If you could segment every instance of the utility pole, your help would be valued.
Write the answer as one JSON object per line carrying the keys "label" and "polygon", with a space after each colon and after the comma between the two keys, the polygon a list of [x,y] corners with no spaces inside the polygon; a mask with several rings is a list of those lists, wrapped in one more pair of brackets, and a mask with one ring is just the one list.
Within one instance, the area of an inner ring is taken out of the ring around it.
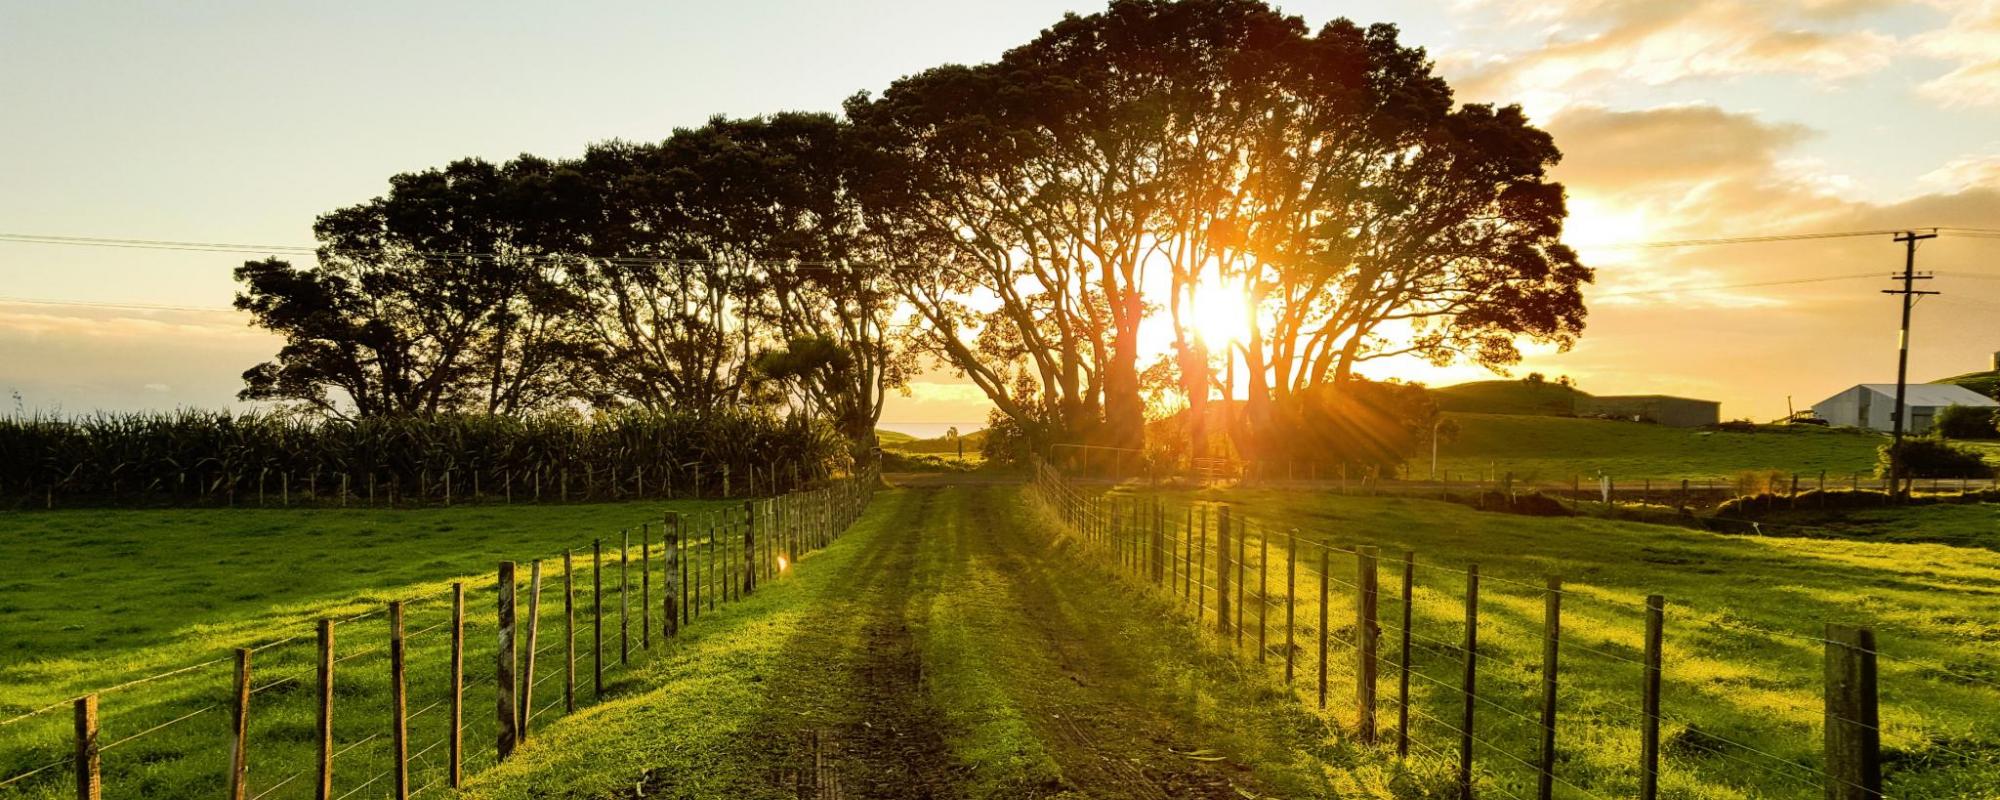
{"label": "utility pole", "polygon": [[1902,295],[1902,300],[1898,366],[1895,404],[1893,409],[1890,481],[1891,497],[1900,496],[1903,467],[1900,446],[1905,430],[1907,370],[1911,316],[1914,303],[1918,296],[1940,294],[1935,291],[1919,291],[1914,289],[1914,280],[1930,280],[1934,276],[1928,272],[1918,273],[1913,269],[1918,241],[1937,238],[1937,233],[1919,234],[1914,231],[1907,231],[1894,237],[1894,241],[1906,244],[1906,262],[1902,274],[1890,276],[1901,281],[1901,289],[1881,290],[1886,294]]}

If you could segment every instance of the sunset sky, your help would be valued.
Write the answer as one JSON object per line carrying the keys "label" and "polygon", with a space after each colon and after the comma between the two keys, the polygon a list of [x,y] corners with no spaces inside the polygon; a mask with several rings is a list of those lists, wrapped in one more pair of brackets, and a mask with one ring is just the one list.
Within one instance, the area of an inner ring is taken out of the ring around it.
{"label": "sunset sky", "polygon": [[[1887,237],[1689,248],[1634,248],[1633,243],[1733,236],[1940,226],[2000,228],[2000,0],[1792,0],[1788,2],[1576,0],[1419,0],[1404,2],[1283,2],[1314,26],[1338,16],[1400,25],[1405,42],[1426,47],[1465,101],[1520,103],[1561,145],[1573,211],[1568,238],[1600,272],[1582,344],[1569,354],[1537,353],[1520,369],[1572,376],[1593,393],[1670,393],[1721,400],[1725,417],[1771,418],[1857,383],[1894,380],[1897,313],[1886,276],[1902,264],[1902,248]],[[1047,2],[739,2],[727,3],[10,3],[0,16],[0,233],[309,246],[314,216],[382,193],[388,177],[466,156],[577,155],[589,141],[654,140],[713,115],[836,109],[844,98],[938,63],[987,61],[1083,4]],[[233,405],[241,371],[275,352],[276,342],[227,309],[241,255],[0,243],[0,389],[18,394],[21,408],[69,411]],[[1918,267],[1938,272],[1916,314],[1911,376],[1922,381],[1985,368],[2000,345],[2000,239],[1945,239],[1922,247]],[[889,403],[884,427],[928,433],[945,424],[977,427],[987,406],[976,390],[938,370]],[[1477,369],[1384,363],[1368,373],[1442,384],[1487,376]]]}

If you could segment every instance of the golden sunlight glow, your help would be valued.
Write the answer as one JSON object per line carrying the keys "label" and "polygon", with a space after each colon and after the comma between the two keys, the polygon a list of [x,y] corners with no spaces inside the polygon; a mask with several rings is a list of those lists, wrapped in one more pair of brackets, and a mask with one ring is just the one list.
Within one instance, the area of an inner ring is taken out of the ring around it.
{"label": "golden sunlight glow", "polygon": [[777,559],[777,563],[779,571],[782,572],[789,568],[789,560],[783,555],[779,555]]}
{"label": "golden sunlight glow", "polygon": [[1192,306],[1188,309],[1186,320],[1194,335],[1212,348],[1247,338],[1249,334],[1249,320],[1244,293],[1239,285],[1227,283],[1211,276],[1196,286]]}

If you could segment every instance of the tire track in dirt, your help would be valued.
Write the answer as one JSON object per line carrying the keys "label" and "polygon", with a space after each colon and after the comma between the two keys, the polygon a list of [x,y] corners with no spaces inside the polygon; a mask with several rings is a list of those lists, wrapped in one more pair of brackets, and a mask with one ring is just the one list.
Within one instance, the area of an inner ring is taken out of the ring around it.
{"label": "tire track in dirt", "polygon": [[[924,606],[912,600],[913,563],[936,494],[927,492],[889,500],[901,504],[880,531],[868,534],[856,563],[817,592],[802,632],[786,644],[781,668],[762,678],[769,688],[758,717],[717,760],[752,765],[750,785],[711,787],[725,793],[710,796],[777,798],[893,798],[897,800],[951,800],[959,797],[960,774],[945,742],[943,728],[923,689],[923,663],[912,633],[911,612]],[[660,776],[657,787],[641,787],[643,797],[673,796],[670,776]]]}
{"label": "tire track in dirt", "polygon": [[985,562],[1006,580],[1010,608],[1005,613],[1024,627],[1022,639],[1038,642],[1044,674],[1015,677],[1016,684],[1041,687],[1016,697],[1075,790],[1092,797],[1161,800],[1165,798],[1238,798],[1238,788],[1252,784],[1248,770],[1230,763],[1193,760],[1180,755],[1202,748],[1164,710],[1176,700],[1150,686],[1153,676],[1114,652],[1129,631],[1122,624],[1133,612],[1103,608],[1105,577],[1076,563],[1074,552],[1050,549],[1046,535],[1029,530],[1021,512],[998,505],[1019,503],[1017,489],[967,487],[969,520],[954,526],[962,553]]}

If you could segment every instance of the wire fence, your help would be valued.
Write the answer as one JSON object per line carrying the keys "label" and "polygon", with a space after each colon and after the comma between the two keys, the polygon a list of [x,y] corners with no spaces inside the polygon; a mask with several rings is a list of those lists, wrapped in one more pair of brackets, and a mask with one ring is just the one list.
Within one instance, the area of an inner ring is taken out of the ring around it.
{"label": "wire fence", "polygon": [[1665,599],[1547,577],[1527,580],[1364,546],[1350,547],[1220,503],[1192,501],[1170,506],[1159,497],[1079,484],[1045,462],[1034,464],[1033,489],[1070,536],[1114,574],[1156,590],[1217,644],[1260,667],[1350,740],[1400,759],[1427,759],[1450,770],[1453,794],[1530,798],[1787,797],[1879,798],[1988,797],[2000,780],[2000,722],[1980,710],[2000,707],[2000,675],[1877,647],[1875,629],[1835,624],[1812,634],[1753,627],[1726,611],[1668,606]]}
{"label": "wire fence", "polygon": [[465,776],[502,762],[550,720],[611,697],[636,679],[631,670],[693,624],[788,573],[799,557],[830,543],[865,509],[877,482],[873,470],[785,494],[696,513],[667,512],[661,521],[622,531],[616,538],[500,563],[491,582],[453,584],[441,591],[390,601],[377,611],[326,620],[263,644],[0,719],[0,798],[99,797],[105,787],[129,796],[227,796],[238,799],[404,797],[461,784]]}

